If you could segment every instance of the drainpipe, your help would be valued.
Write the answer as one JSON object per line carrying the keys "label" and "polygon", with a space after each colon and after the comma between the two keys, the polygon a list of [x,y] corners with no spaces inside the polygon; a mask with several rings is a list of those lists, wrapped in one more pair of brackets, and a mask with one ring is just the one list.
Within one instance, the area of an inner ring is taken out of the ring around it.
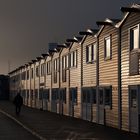
{"label": "drainpipe", "polygon": [[121,28],[118,28],[118,126],[120,130],[122,126],[122,103],[121,100],[122,102],[121,91]]}
{"label": "drainpipe", "polygon": [[81,89],[80,93],[81,91],[81,114],[80,112],[81,115],[80,115],[82,119],[82,93],[83,81],[83,42],[85,41],[81,42],[81,83],[80,87],[81,85],[80,91]]}
{"label": "drainpipe", "polygon": [[99,123],[99,38],[97,35],[97,56],[96,60],[97,58],[96,65],[96,107],[97,105],[96,114],[97,114],[96,118],[96,122]]}

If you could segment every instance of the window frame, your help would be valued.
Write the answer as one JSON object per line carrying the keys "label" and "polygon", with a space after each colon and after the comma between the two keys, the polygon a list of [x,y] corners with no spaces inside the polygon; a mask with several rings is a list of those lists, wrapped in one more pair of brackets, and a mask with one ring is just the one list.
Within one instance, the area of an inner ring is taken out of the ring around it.
{"label": "window frame", "polygon": [[[108,60],[112,59],[112,36],[110,35],[106,36],[104,38],[104,60]],[[106,46],[107,42],[108,39],[110,39],[110,53],[109,54],[111,55],[107,56],[107,44]]]}
{"label": "window frame", "polygon": [[[130,28],[129,29],[129,39],[130,43],[129,41],[130,51],[131,51],[140,49],[140,24],[137,24],[135,25]],[[133,42],[134,43],[133,41],[134,37],[134,35],[132,40],[132,30],[133,32],[135,28],[138,28],[138,38],[137,36],[138,40],[138,48],[134,48],[133,44],[134,46]]]}
{"label": "window frame", "polygon": [[[97,58],[97,42],[93,42],[95,43],[92,43],[88,45],[87,45],[85,49],[86,49],[86,63],[88,64],[92,64],[96,62]],[[91,50],[90,51],[91,51],[89,55],[89,48],[91,47]],[[96,58],[95,59],[95,57],[96,57]],[[89,60],[89,58],[90,58],[90,59]]]}

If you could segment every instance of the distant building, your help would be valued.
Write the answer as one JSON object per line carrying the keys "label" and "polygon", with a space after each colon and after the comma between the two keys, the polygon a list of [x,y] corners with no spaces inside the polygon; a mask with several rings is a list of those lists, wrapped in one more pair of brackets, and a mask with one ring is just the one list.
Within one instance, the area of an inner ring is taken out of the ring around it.
{"label": "distant building", "polygon": [[0,75],[0,100],[4,100],[9,99],[9,76],[4,75]]}

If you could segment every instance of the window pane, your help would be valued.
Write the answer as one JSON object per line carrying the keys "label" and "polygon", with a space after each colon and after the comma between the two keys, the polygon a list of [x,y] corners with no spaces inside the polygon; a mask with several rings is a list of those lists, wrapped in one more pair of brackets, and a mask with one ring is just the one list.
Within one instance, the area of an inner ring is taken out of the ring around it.
{"label": "window pane", "polygon": [[137,106],[137,99],[136,101],[137,97],[137,91],[133,89],[132,91],[131,89],[131,107],[136,108]]}
{"label": "window pane", "polygon": [[110,53],[111,43],[110,37],[106,38],[105,39],[105,57],[110,57]]}
{"label": "window pane", "polygon": [[109,105],[110,107],[111,103],[111,98],[112,100],[111,95],[111,89],[109,88],[107,89],[106,87],[105,92],[105,105]]}
{"label": "window pane", "polygon": [[88,48],[88,53],[89,51],[88,56],[89,54],[88,58],[89,60],[87,61],[91,62],[92,60],[92,46],[91,44]]}
{"label": "window pane", "polygon": [[138,35],[139,31],[138,33],[138,28],[139,27],[133,29],[133,41],[134,39],[133,43],[134,49],[139,48],[139,46],[137,45],[139,45],[138,41],[139,43]]}
{"label": "window pane", "polygon": [[95,42],[93,45],[93,59],[95,62],[96,58],[96,46],[97,46]]}

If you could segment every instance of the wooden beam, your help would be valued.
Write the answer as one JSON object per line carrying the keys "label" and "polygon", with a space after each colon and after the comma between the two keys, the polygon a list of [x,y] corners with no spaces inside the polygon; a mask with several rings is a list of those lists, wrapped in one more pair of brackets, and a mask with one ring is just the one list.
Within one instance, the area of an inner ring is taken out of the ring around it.
{"label": "wooden beam", "polygon": [[121,11],[124,12],[140,12],[140,9],[136,8],[131,7],[133,8],[129,7],[121,7]]}
{"label": "wooden beam", "polygon": [[78,40],[74,39],[67,39],[66,42],[78,42]]}
{"label": "wooden beam", "polygon": [[112,25],[112,23],[104,21],[98,21],[95,23],[99,26],[100,25]]}

